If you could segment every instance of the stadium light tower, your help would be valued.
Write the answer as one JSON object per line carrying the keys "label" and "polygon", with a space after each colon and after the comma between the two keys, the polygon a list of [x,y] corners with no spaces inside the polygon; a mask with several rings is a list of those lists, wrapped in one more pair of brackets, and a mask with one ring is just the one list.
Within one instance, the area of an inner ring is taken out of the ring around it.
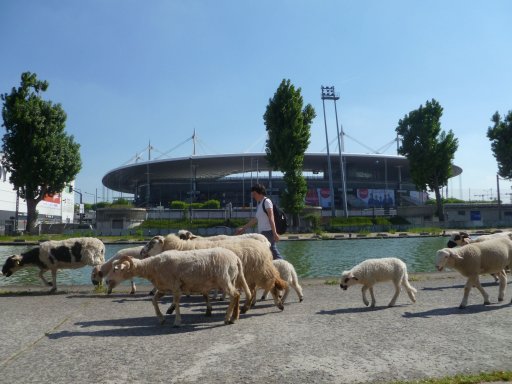
{"label": "stadium light tower", "polygon": [[[325,113],[325,104],[324,100],[333,100],[334,102],[336,122],[337,135],[339,154],[340,170],[340,174],[342,185],[342,196],[344,215],[346,217],[348,217],[348,210],[346,188],[346,181],[345,170],[342,151],[344,153],[343,131],[343,127],[341,130],[341,135],[339,127],[336,102],[339,98],[339,94],[335,93],[334,85],[330,87],[322,87],[322,96],[324,112],[324,120],[326,132],[326,141],[327,139],[327,129]],[[331,170],[329,170],[330,175],[330,180],[332,180]],[[328,155],[329,157],[329,149],[327,145]],[[331,185],[331,194],[333,193],[332,191],[333,187]]]}
{"label": "stadium light tower", "polygon": [[329,145],[327,126],[325,108],[325,99],[331,99],[334,95],[334,87],[327,87],[321,86],[321,90],[322,92],[321,96],[323,105],[324,125],[325,127],[326,143],[328,166],[329,187],[330,191],[331,213],[331,217],[335,217],[334,194],[333,182],[332,175],[332,170],[330,154]]}

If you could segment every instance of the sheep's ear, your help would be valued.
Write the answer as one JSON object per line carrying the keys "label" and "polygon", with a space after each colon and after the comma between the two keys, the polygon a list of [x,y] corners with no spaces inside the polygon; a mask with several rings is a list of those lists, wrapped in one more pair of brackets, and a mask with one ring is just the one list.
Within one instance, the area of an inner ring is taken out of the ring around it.
{"label": "sheep's ear", "polygon": [[469,237],[465,237],[461,240],[465,243],[464,244],[468,245],[466,244],[470,244],[470,242]]}
{"label": "sheep's ear", "polygon": [[463,260],[463,257],[458,254],[459,253],[451,252],[450,250],[449,255],[449,257],[451,257],[456,260]]}
{"label": "sheep's ear", "polygon": [[356,278],[352,272],[351,271],[347,277],[350,279],[353,279],[357,281],[358,280],[357,276]]}
{"label": "sheep's ear", "polygon": [[460,234],[463,238],[469,238],[469,234],[465,232],[461,232],[463,231],[459,232]]}

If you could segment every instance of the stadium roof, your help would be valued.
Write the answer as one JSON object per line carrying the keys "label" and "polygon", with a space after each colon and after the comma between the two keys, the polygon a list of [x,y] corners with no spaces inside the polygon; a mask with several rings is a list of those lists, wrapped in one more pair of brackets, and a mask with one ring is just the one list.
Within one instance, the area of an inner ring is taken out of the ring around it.
{"label": "stadium roof", "polygon": [[[103,185],[109,189],[125,193],[134,193],[137,186],[147,183],[148,175],[150,182],[164,182],[173,180],[208,179],[219,179],[227,176],[251,172],[267,172],[271,170],[267,162],[265,153],[244,153],[240,154],[208,155],[192,156],[169,159],[140,162],[115,168],[107,173],[102,180]],[[348,165],[356,163],[362,167],[374,168],[379,162],[385,161],[388,167],[409,167],[408,159],[402,156],[379,154],[343,154],[343,160]],[[326,153],[305,153],[303,172],[327,172],[328,166]],[[339,169],[339,155],[330,153],[332,169]],[[453,177],[462,173],[462,168],[453,165]]]}

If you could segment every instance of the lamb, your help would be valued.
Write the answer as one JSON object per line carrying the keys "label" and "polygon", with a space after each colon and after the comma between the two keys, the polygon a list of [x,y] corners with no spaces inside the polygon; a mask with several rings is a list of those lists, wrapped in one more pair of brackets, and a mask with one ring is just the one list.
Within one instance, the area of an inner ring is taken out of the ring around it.
{"label": "lamb", "polygon": [[389,257],[391,258],[368,259],[355,266],[351,269],[347,271],[342,271],[341,278],[340,288],[346,290],[349,286],[357,284],[362,284],[362,300],[367,307],[369,303],[366,297],[366,291],[369,289],[371,297],[371,307],[375,307],[376,302],[373,290],[375,283],[388,281],[392,281],[395,287],[395,292],[391,300],[388,305],[390,307],[394,306],[401,290],[400,284],[405,287],[409,297],[412,302],[416,302],[415,294],[417,290],[409,284],[406,264],[398,258]]}
{"label": "lamb", "polygon": [[269,247],[265,244],[257,240],[249,238],[242,240],[224,240],[212,241],[205,239],[197,239],[192,241],[180,239],[178,235],[174,234],[170,234],[164,237],[162,236],[155,236],[142,248],[141,255],[144,257],[157,254],[169,249],[180,250],[186,250],[222,247],[231,250],[241,259],[244,269],[244,275],[251,292],[251,299],[247,298],[245,304],[241,310],[243,314],[254,304],[256,296],[256,288],[262,288],[265,290],[270,290],[276,305],[280,310],[284,309],[282,302],[278,295],[278,291],[286,289],[287,283],[281,279],[278,272],[272,262],[272,255]]}
{"label": "lamb", "polygon": [[[39,246],[19,255],[11,255],[5,262],[2,269],[2,274],[8,277],[18,270],[26,266],[36,266],[40,269],[39,276],[45,285],[52,287],[49,293],[53,293],[57,291],[56,273],[58,269],[74,269],[89,265],[95,266],[105,262],[105,247],[102,241],[98,239],[90,237],[84,237],[82,238],[72,238],[60,241],[51,240],[51,241],[42,242]],[[52,274],[52,282],[48,282],[43,275],[49,269]]]}
{"label": "lamb", "polygon": [[[96,286],[102,285],[103,279],[108,273],[111,270],[113,262],[119,258],[124,255],[132,256],[136,258],[140,258],[140,252],[144,246],[137,246],[119,250],[116,254],[104,263],[96,266],[92,268],[91,275],[91,282]],[[135,294],[136,290],[136,286],[132,278],[131,283],[131,289],[130,294]],[[108,290],[107,294],[111,294],[111,290]]]}
{"label": "lamb", "polygon": [[[285,289],[284,294],[281,299],[283,304],[284,304],[289,292],[289,286],[291,285],[297,293],[299,299],[299,303],[303,301],[303,295],[302,288],[299,283],[297,274],[293,265],[289,262],[283,259],[277,259],[272,261],[274,265],[278,271],[282,279],[288,283],[288,287]],[[266,300],[268,292],[266,290],[260,300]]]}
{"label": "lamb", "polygon": [[483,273],[496,273],[499,279],[499,288],[498,301],[503,301],[507,282],[507,277],[504,269],[510,264],[512,256],[512,241],[506,236],[503,236],[484,241],[472,243],[460,248],[444,248],[436,252],[436,270],[441,271],[446,267],[455,269],[465,277],[467,277],[467,281],[465,285],[463,298],[460,304],[459,308],[463,309],[467,306],[468,298],[471,289],[474,285],[480,292],[484,299],[484,305],[490,305],[489,296],[480,284],[479,275]]}
{"label": "lamb", "polygon": [[221,287],[231,298],[224,320],[225,324],[233,324],[239,317],[239,304],[240,294],[236,288],[243,289],[247,297],[251,297],[250,290],[244,277],[242,262],[233,252],[224,248],[214,248],[185,251],[167,251],[152,257],[141,260],[135,259],[129,256],[122,256],[113,263],[113,267],[106,278],[109,289],[113,288],[122,281],[137,276],[150,280],[157,289],[152,301],[157,316],[163,325],[165,319],[158,306],[158,300],[171,291],[173,295],[173,305],[176,311],[174,326],[181,326],[181,316],[179,304],[182,291],[197,291],[202,293],[207,302],[207,315],[211,315],[211,306],[208,299],[208,291],[213,288]]}

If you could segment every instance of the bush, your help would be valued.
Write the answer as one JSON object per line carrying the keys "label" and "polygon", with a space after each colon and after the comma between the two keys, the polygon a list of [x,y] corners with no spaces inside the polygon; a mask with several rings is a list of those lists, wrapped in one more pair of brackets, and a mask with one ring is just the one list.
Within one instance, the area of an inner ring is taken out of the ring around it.
{"label": "bush", "polygon": [[183,210],[187,207],[187,203],[186,203],[182,201],[171,201],[170,206],[171,209],[179,209]]}

